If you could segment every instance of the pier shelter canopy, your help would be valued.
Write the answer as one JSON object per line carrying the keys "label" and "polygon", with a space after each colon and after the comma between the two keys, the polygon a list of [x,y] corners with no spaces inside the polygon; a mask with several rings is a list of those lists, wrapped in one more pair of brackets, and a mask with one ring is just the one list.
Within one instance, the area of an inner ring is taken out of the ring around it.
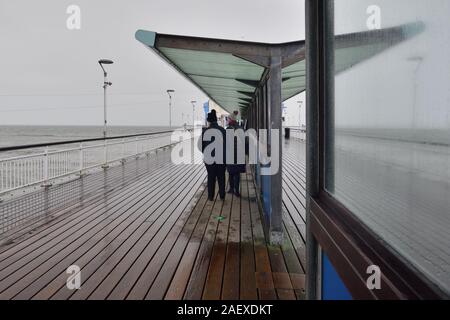
{"label": "pier shelter canopy", "polygon": [[[306,90],[306,72],[305,41],[297,41],[285,43],[261,43],[164,34],[139,29],[135,34],[136,39],[172,66],[212,100],[229,113],[240,109],[242,117],[246,119],[248,128],[259,129],[268,129],[270,135],[272,130],[280,130],[279,139],[279,148],[268,147],[270,157],[274,149],[279,155],[280,167],[282,162],[281,146],[282,112],[282,102]],[[351,68],[420,32],[423,27],[421,24],[413,23],[385,29],[338,35],[334,40],[334,65],[336,74]],[[282,240],[282,168],[273,176],[259,176],[260,165],[252,166],[255,173],[255,179],[260,189],[267,231],[272,242],[276,243]]]}

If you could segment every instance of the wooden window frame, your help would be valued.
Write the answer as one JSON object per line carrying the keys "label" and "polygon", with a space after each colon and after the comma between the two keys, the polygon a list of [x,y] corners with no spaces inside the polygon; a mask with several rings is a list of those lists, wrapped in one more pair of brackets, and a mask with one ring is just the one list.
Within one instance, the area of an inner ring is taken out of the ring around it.
{"label": "wooden window frame", "polygon": [[[326,176],[333,176],[334,155],[326,148],[328,140],[334,138],[329,125],[334,119],[334,87],[333,58],[328,52],[333,52],[332,41],[334,34],[333,26],[334,22],[333,0],[306,0],[306,27],[307,89],[307,170],[308,176],[307,189],[308,193],[307,206],[307,295],[308,299],[320,299],[320,272],[321,250],[324,250],[347,288],[354,299],[448,299],[448,296],[370,229],[349,210],[324,189]],[[379,266],[381,271],[381,289],[369,290],[366,284],[368,276],[366,268],[371,265]]]}

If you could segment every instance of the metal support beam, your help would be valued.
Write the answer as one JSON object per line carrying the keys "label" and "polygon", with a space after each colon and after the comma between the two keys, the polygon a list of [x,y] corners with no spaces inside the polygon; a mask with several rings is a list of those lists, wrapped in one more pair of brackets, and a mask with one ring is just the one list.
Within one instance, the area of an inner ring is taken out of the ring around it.
{"label": "metal support beam", "polygon": [[[264,43],[248,42],[229,40],[205,38],[198,37],[182,36],[171,35],[158,33],[155,40],[154,46],[159,47],[179,49],[190,50],[225,53],[229,53],[241,56],[270,56],[271,44]],[[294,43],[294,45],[301,46],[305,42],[299,41]],[[142,35],[147,31],[139,30],[140,34]]]}
{"label": "metal support beam", "polygon": [[247,61],[258,65],[265,68],[269,67],[270,63],[270,57],[258,55],[245,55],[233,54],[234,56]]}
{"label": "metal support beam", "polygon": [[248,97],[253,98],[254,94],[254,92],[236,91],[240,94],[242,94]]}
{"label": "metal support beam", "polygon": [[309,35],[306,41],[306,65],[307,85],[308,89],[306,92],[306,129],[307,127],[306,170],[307,182],[306,187],[307,191],[306,202],[306,281],[306,298],[309,300],[315,300],[319,297],[318,290],[318,244],[311,231],[311,213],[310,209],[311,197],[317,196],[320,190],[319,181],[319,108],[319,79],[320,65],[317,57],[320,51],[319,40],[319,11],[321,0],[306,0],[306,33]]}
{"label": "metal support beam", "polygon": [[237,99],[241,101],[239,102],[249,103],[253,100],[252,99],[246,98],[239,98]]}
{"label": "metal support beam", "polygon": [[332,191],[334,187],[334,79],[335,75],[334,60],[334,9],[332,0],[306,0],[306,32],[309,36],[306,42],[307,61],[306,65],[307,77],[307,106],[306,110],[307,130],[306,168],[307,182],[306,235],[307,257],[307,266],[306,291],[307,299],[321,299],[321,250],[311,230],[311,201],[325,188]]}
{"label": "metal support beam", "polygon": [[269,230],[269,236],[271,244],[281,244],[283,240],[282,215],[282,136],[281,132],[282,128],[282,109],[281,111],[282,101],[281,87],[282,79],[282,59],[281,54],[271,56],[271,63],[269,71],[269,78],[267,84],[267,88],[270,92],[268,113],[268,124],[270,127],[270,137],[272,137],[274,131],[278,131],[278,140],[274,143],[278,143],[277,155],[270,144],[270,158],[278,157],[279,170],[275,174],[271,175],[270,184],[270,202],[271,206]]}
{"label": "metal support beam", "polygon": [[255,80],[239,79],[234,79],[237,81],[246,85],[256,88],[259,86],[260,82],[259,80]]}

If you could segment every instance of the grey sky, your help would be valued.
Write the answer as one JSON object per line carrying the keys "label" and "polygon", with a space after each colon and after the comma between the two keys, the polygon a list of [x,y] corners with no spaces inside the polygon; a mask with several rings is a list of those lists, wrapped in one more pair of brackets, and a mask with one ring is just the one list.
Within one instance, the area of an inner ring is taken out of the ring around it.
{"label": "grey sky", "polygon": [[[0,66],[0,125],[9,124],[101,124],[103,116],[102,73],[97,61],[101,57],[116,61],[108,69],[112,86],[109,92],[109,124],[114,125],[164,125],[168,123],[166,88],[176,89],[173,120],[176,125],[182,123],[182,114],[191,115],[190,100],[197,100],[199,113],[201,104],[208,99],[192,85],[170,67],[136,41],[133,35],[137,29],[145,29],[165,33],[265,42],[282,42],[304,39],[304,2],[296,0],[254,0],[250,1],[234,0],[222,1],[200,0],[135,0],[125,1],[97,0],[93,1],[79,0],[64,1],[56,0],[25,1],[0,0],[0,36],[2,40]],[[68,30],[66,26],[68,16],[66,8],[73,3],[81,8],[81,30]],[[296,97],[288,102],[289,107],[297,110]]]}

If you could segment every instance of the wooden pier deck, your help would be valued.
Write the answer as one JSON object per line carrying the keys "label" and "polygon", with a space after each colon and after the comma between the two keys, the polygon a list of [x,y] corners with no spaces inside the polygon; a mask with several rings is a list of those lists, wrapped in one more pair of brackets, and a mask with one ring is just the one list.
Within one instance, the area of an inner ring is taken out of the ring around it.
{"label": "wooden pier deck", "polygon": [[[90,175],[71,182],[0,204],[0,211],[24,206],[24,213],[29,208],[20,202],[26,201],[29,207],[35,202],[40,214],[33,219],[34,223],[19,226],[8,233],[8,239],[0,245],[0,299],[269,299],[300,299],[304,298],[305,261],[305,193],[304,144],[293,140],[284,145],[283,197],[285,240],[282,246],[269,246],[264,233],[255,187],[250,173],[242,175],[241,198],[227,194],[224,202],[216,197],[213,202],[207,201],[205,186],[206,171],[203,165],[175,165],[170,162],[170,150],[164,150],[147,158],[130,161],[123,165]],[[81,289],[69,290],[66,285],[68,275],[66,270],[71,264],[81,267]],[[31,212],[21,214],[32,216],[37,214]]]}

